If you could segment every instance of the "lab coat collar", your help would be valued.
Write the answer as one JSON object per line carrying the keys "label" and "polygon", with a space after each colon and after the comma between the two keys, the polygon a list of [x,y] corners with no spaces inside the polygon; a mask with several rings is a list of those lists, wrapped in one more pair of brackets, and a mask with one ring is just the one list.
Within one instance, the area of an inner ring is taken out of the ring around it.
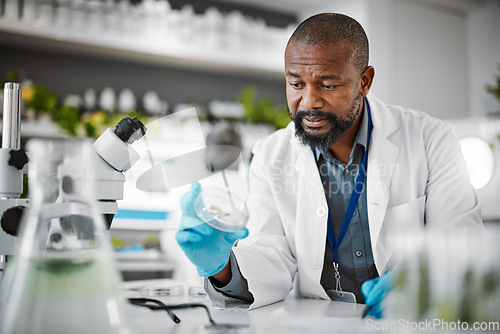
{"label": "lab coat collar", "polygon": [[384,220],[387,209],[389,197],[389,193],[392,177],[398,160],[400,149],[397,143],[398,125],[386,106],[380,100],[373,96],[369,96],[368,100],[370,107],[373,125],[368,158],[367,181],[367,201],[370,235],[374,260],[379,273],[388,260],[387,255],[382,252],[378,245],[379,236]]}
{"label": "lab coat collar", "polygon": [[374,130],[377,129],[377,132],[380,132],[384,137],[388,137],[398,129],[398,125],[393,117],[390,113],[385,104],[379,99],[372,95],[367,96],[368,103],[370,107],[372,121]]}

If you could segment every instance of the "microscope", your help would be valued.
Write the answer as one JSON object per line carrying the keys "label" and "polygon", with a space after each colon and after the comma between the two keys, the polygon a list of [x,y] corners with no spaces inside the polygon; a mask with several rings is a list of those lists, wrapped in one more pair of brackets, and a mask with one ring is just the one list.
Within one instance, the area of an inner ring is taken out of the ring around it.
{"label": "microscope", "polygon": [[[8,256],[16,255],[18,244],[17,236],[23,211],[30,205],[29,199],[21,198],[23,191],[23,175],[27,174],[28,156],[21,146],[20,140],[21,128],[21,84],[8,82],[4,87],[2,146],[0,151],[0,283]],[[109,230],[113,217],[117,212],[117,200],[123,199],[125,177],[124,172],[139,160],[140,156],[130,145],[145,135],[146,127],[136,118],[126,117],[119,122],[115,129],[108,128],[93,144],[96,157],[94,166],[95,188],[98,209],[104,216]]]}

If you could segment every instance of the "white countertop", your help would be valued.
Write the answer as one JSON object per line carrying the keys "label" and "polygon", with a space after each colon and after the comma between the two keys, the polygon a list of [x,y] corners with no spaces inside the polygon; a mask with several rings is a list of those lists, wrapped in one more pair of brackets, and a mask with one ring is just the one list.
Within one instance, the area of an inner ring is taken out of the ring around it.
{"label": "white countertop", "polygon": [[[192,297],[187,293],[188,286],[183,295],[174,297],[147,297],[160,300],[167,305],[173,305],[183,303],[202,303],[208,307],[216,323],[248,325],[244,327],[229,329],[214,328],[204,327],[210,323],[205,311],[201,308],[177,310],[173,311],[181,320],[180,324],[175,324],[165,311],[153,311],[141,306],[128,305],[127,309],[130,313],[130,324],[135,334],[202,333],[270,333],[274,334],[287,333],[307,334],[320,333],[352,333],[367,332],[366,322],[360,318],[364,305],[321,300],[288,298],[284,301],[249,311],[225,310],[213,307],[208,297]],[[168,279],[164,280],[130,281],[122,283],[126,292],[126,297],[142,297],[137,288],[150,284],[182,284]]]}

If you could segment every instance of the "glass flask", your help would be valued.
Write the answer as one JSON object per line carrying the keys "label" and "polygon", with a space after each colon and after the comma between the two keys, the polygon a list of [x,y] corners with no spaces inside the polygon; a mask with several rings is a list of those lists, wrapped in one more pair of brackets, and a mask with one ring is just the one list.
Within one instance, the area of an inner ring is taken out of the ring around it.
{"label": "glass flask", "polygon": [[[424,230],[418,233],[396,235],[394,242],[398,263],[393,273],[395,287],[388,295],[385,301],[387,309],[384,314],[394,319],[408,319],[415,322],[430,319],[440,319],[441,330],[445,332],[450,330],[447,324],[455,325],[461,323],[470,328],[475,324],[497,324],[500,319],[500,255],[500,229],[493,224],[489,226],[459,226],[446,230]],[[457,333],[466,328],[457,326]],[[487,327],[486,331],[499,329]]]}
{"label": "glass flask", "polygon": [[98,210],[94,192],[93,160],[99,159],[89,140],[37,140],[28,142],[29,162],[29,189],[30,205],[23,215],[20,233],[20,246],[14,260],[9,262],[0,292],[0,334],[21,333],[39,334],[76,333],[131,333],[125,318],[125,300],[120,287],[121,279],[114,263],[112,248],[102,214]]}

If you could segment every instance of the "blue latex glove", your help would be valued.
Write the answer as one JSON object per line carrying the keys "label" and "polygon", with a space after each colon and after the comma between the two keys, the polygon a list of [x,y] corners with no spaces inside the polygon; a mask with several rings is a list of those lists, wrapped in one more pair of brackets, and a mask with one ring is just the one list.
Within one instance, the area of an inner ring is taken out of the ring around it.
{"label": "blue latex glove", "polygon": [[371,310],[366,315],[373,316],[377,319],[381,319],[383,315],[382,305],[381,304],[384,298],[387,294],[393,287],[393,283],[392,272],[387,272],[381,276],[364,282],[361,287],[361,290],[366,299],[365,302],[367,306],[371,306]]}
{"label": "blue latex glove", "polygon": [[176,235],[176,239],[181,248],[189,259],[197,268],[198,274],[203,277],[208,277],[217,273],[223,269],[228,262],[231,249],[235,242],[239,239],[245,238],[248,234],[248,230],[244,228],[238,231],[230,233],[218,230],[205,223],[196,214],[194,208],[194,202],[198,194],[201,190],[199,183],[195,182],[189,192],[184,195],[181,201],[181,206],[183,214],[180,220],[180,229]]}

